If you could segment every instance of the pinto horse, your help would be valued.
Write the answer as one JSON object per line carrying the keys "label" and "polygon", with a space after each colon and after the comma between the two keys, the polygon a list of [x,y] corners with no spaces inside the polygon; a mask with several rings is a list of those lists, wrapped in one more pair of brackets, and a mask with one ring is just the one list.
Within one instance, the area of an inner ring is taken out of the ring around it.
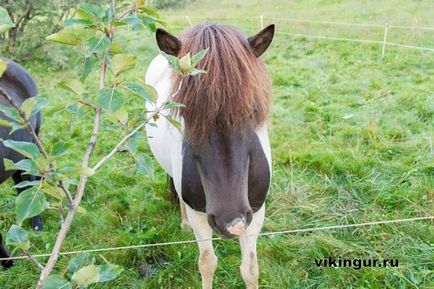
{"label": "pinto horse", "polygon": [[[165,57],[157,56],[150,65],[146,74],[146,83],[155,87],[158,93],[157,107],[172,97],[171,101],[182,103],[186,107],[173,109],[169,113],[181,122],[183,129],[180,133],[164,116],[155,120],[155,125],[146,127],[151,149],[157,160],[170,177],[181,204],[182,225],[191,227],[197,239],[200,253],[198,264],[202,279],[202,289],[212,288],[213,277],[217,266],[217,258],[212,247],[212,230],[224,238],[238,237],[240,241],[242,260],[240,269],[247,288],[257,288],[259,272],[256,249],[257,235],[261,230],[265,214],[265,200],[270,187],[271,175],[271,152],[266,122],[268,117],[271,97],[269,80],[264,64],[259,58],[269,46],[274,36],[274,25],[270,25],[254,36],[247,38],[235,28],[231,26],[214,24],[203,24],[188,29],[178,38],[161,29],[157,29],[156,40],[161,51],[174,56],[182,56],[188,53],[194,54],[204,49],[209,49],[207,55],[199,63],[197,68],[207,70],[206,74],[184,78],[173,71]],[[155,109],[154,105],[148,104],[148,111]]]}
{"label": "pinto horse", "polygon": [[[38,94],[36,85],[29,73],[22,67],[18,64],[8,59],[0,58],[1,60],[7,62],[8,66],[6,70],[0,78],[0,88],[10,95],[16,104],[21,105],[25,100]],[[34,181],[37,177],[28,175],[24,175],[21,171],[9,171],[5,170],[3,159],[10,159],[15,163],[25,158],[13,150],[5,147],[0,141],[0,184],[4,182],[9,178],[12,177],[15,184],[21,183],[23,181]],[[24,129],[18,130],[11,134],[9,127],[0,126],[0,139],[11,139],[17,141],[34,142],[32,135]],[[41,116],[39,112],[37,115],[30,120],[32,127],[38,134],[41,123]],[[42,230],[43,226],[42,221],[40,216],[36,216],[31,219],[32,227],[36,230]],[[0,233],[0,258],[6,258],[10,256],[3,244],[2,237]],[[0,93],[0,105],[10,105],[3,95]],[[3,267],[7,268],[14,264],[10,261],[2,261]],[[18,193],[28,189],[25,187],[17,189]],[[0,113],[0,119],[7,119],[7,117]]]}

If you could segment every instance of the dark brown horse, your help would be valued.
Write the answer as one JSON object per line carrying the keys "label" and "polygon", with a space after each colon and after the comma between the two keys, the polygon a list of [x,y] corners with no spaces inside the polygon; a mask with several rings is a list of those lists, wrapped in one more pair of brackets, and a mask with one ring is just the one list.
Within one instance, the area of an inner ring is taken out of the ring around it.
{"label": "dark brown horse", "polygon": [[[36,85],[29,73],[22,67],[13,61],[6,59],[0,59],[8,63],[8,67],[0,79],[0,88],[10,95],[16,104],[21,105],[25,100],[38,94]],[[10,159],[15,163],[25,158],[13,150],[6,148],[0,141],[0,184],[4,182],[11,177],[16,185],[26,180],[31,181],[38,179],[35,176],[25,175],[20,171],[6,171],[4,165],[3,159]],[[30,133],[23,129],[16,131],[10,135],[10,127],[0,126],[0,139],[11,139],[16,141],[33,142],[33,138]],[[34,130],[38,133],[41,125],[41,116],[39,112],[37,115],[30,120]],[[42,221],[40,216],[31,218],[31,225],[36,230],[42,230],[43,226]],[[4,247],[1,233],[0,236],[0,258],[4,258],[9,256],[8,250]],[[1,93],[0,95],[0,105],[4,105],[9,106],[9,103]],[[7,268],[14,264],[10,261],[2,261],[2,265]],[[28,189],[25,187],[17,189],[18,193]],[[6,116],[0,113],[0,118],[8,120]]]}
{"label": "dark brown horse", "polygon": [[[272,41],[274,33],[274,25],[269,26],[257,34],[248,38],[232,26],[213,24],[203,24],[188,29],[178,38],[161,29],[157,30],[157,44],[162,51],[173,56],[183,56],[189,53],[193,55],[203,49],[210,49],[204,59],[198,65],[198,69],[207,70],[206,74],[182,78],[175,73],[163,56],[156,57],[149,66],[146,76],[146,82],[155,87],[158,92],[157,106],[170,99],[184,104],[185,108],[171,111],[171,116],[179,120],[184,129],[182,134],[163,117],[155,121],[158,126],[147,126],[147,132],[151,149],[160,164],[173,180],[173,184],[181,202],[182,224],[191,226],[197,239],[200,252],[199,268],[202,278],[202,288],[211,289],[213,276],[217,266],[217,260],[210,240],[213,230],[223,237],[239,237],[242,256],[241,273],[248,289],[258,288],[258,269],[256,249],[257,235],[261,229],[265,212],[265,201],[271,181],[271,154],[266,121],[268,117],[271,96],[269,79],[264,65],[260,58]],[[148,104],[148,111],[155,109],[152,104]],[[176,93],[175,98],[169,98]]]}

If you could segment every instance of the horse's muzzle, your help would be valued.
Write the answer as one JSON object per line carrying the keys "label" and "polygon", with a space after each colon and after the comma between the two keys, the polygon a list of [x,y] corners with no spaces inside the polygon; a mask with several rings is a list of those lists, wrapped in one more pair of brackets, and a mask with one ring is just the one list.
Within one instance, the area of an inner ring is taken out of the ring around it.
{"label": "horse's muzzle", "polygon": [[241,216],[232,219],[228,222],[224,220],[221,216],[217,216],[213,214],[208,214],[208,222],[212,229],[223,238],[233,238],[238,237],[245,234],[247,228],[252,220],[253,214],[252,210],[250,208],[246,213]]}

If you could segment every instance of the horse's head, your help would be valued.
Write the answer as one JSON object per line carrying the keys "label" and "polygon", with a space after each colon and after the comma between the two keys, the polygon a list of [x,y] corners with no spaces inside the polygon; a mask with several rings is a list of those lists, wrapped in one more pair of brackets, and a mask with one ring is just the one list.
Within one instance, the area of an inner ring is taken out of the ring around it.
{"label": "horse's head", "polygon": [[[203,24],[192,28],[183,33],[179,39],[163,30],[157,30],[157,43],[161,50],[171,55],[180,56],[190,53],[194,54],[203,49],[210,49],[204,59],[198,64],[198,68],[208,71],[205,75],[187,77],[183,79],[177,75],[173,76],[172,90],[175,91],[182,80],[182,85],[174,100],[187,106],[176,112],[184,119],[185,127],[184,160],[190,155],[195,170],[184,174],[199,174],[205,197],[209,225],[222,236],[231,237],[241,235],[251,222],[254,210],[260,209],[254,206],[263,203],[268,185],[265,186],[265,194],[252,194],[253,185],[269,182],[269,174],[265,176],[258,175],[264,165],[264,161],[259,161],[261,150],[261,145],[256,130],[264,124],[268,115],[270,95],[270,85],[264,65],[258,57],[262,55],[271,43],[274,33],[274,25],[269,26],[254,36],[248,38],[231,26],[211,24]],[[252,176],[256,176],[259,180],[251,180]]]}

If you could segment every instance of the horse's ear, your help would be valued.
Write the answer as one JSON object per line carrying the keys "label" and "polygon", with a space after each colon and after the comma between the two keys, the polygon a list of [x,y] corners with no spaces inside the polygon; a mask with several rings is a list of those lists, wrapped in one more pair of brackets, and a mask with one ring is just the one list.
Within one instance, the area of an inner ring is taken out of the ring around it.
{"label": "horse's ear", "polygon": [[275,26],[276,25],[272,24],[265,28],[257,34],[248,38],[248,41],[254,52],[257,57],[261,56],[264,53],[271,43],[274,35],[275,30]]}
{"label": "horse's ear", "polygon": [[156,39],[158,46],[160,50],[166,53],[174,56],[178,56],[179,53],[182,45],[180,40],[175,36],[160,28],[158,28],[156,32]]}

